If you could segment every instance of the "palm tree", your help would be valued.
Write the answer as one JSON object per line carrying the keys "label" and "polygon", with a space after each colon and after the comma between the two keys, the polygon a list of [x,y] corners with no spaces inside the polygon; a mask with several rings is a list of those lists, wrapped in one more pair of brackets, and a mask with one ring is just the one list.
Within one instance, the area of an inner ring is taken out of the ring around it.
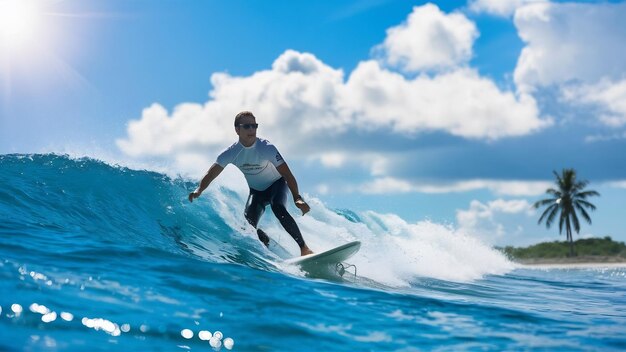
{"label": "palm tree", "polygon": [[595,210],[595,205],[587,201],[587,198],[591,196],[600,196],[598,192],[591,190],[583,191],[589,182],[586,180],[576,181],[576,171],[573,169],[563,169],[560,176],[555,170],[553,172],[556,178],[557,189],[550,188],[545,191],[552,197],[535,202],[534,208],[538,208],[544,206],[548,206],[538,220],[538,225],[546,218],[546,227],[549,229],[560,210],[559,221],[559,234],[561,234],[565,226],[567,238],[570,244],[570,256],[574,255],[573,241],[572,236],[572,225],[577,234],[580,230],[580,224],[577,211],[590,225],[592,221],[586,209]]}

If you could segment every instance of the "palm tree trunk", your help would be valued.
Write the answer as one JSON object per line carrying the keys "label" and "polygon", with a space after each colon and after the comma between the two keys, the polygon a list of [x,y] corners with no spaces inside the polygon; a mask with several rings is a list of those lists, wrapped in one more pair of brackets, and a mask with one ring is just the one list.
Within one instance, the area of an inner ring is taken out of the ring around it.
{"label": "palm tree trunk", "polygon": [[566,222],[567,237],[569,242],[570,252],[569,256],[572,257],[574,256],[574,251],[573,238],[570,223],[568,218],[567,224]]}

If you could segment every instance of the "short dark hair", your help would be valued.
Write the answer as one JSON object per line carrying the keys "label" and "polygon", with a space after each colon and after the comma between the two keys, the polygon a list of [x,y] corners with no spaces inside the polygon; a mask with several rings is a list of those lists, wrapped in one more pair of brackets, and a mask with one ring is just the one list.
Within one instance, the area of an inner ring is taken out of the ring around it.
{"label": "short dark hair", "polygon": [[238,127],[241,122],[242,119],[246,117],[251,117],[255,119],[256,121],[256,118],[251,111],[243,111],[239,113],[238,113],[235,118],[234,125],[236,127]]}

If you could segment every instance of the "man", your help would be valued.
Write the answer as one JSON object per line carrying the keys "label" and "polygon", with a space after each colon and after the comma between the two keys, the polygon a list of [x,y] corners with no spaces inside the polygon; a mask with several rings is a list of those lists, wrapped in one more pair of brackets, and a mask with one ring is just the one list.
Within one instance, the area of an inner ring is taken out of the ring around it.
{"label": "man", "polygon": [[[229,163],[237,166],[243,173],[250,188],[250,192],[245,209],[245,216],[248,222],[256,229],[260,218],[264,212],[267,205],[271,205],[271,209],[284,228],[294,239],[298,243],[302,255],[313,253],[306,244],[294,219],[286,210],[287,188],[291,191],[296,206],[301,210],[303,215],[310,211],[310,207],[299,194],[297,182],[286,163],[274,145],[266,140],[257,138],[256,134],[258,126],[254,115],[248,111],[244,111],[236,115],[234,124],[239,140],[220,154],[201,181],[197,189],[188,195],[190,202],[197,198],[222,171]],[[260,240],[268,247],[270,238],[261,229],[257,229],[257,234]]]}

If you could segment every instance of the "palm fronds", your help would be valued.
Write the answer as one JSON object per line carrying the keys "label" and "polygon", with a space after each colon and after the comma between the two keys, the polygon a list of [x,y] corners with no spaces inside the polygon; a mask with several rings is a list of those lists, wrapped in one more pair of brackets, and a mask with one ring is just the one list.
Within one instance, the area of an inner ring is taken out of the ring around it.
{"label": "palm fronds", "polygon": [[595,210],[597,207],[586,199],[593,196],[600,196],[599,193],[593,190],[583,190],[588,186],[589,180],[576,180],[576,171],[573,169],[563,169],[560,174],[554,171],[556,188],[550,188],[545,191],[551,197],[537,201],[532,205],[536,209],[547,206],[537,222],[541,224],[545,219],[546,227],[550,228],[559,213],[559,233],[562,234],[564,227],[567,232],[567,239],[570,243],[570,251],[573,256],[572,224],[575,232],[580,233],[580,225],[579,214],[587,223],[591,224],[591,218],[587,210]]}

